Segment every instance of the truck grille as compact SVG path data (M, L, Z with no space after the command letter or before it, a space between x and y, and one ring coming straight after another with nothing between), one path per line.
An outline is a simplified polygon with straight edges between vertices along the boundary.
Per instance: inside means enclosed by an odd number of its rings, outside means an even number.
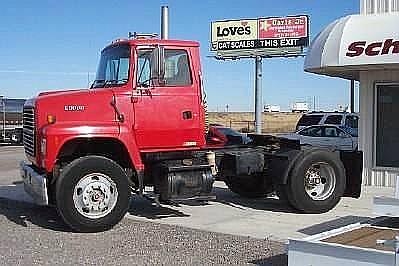
M35 138L36 140L35 133L35 115L34 108L32 107L24 107L23 112L23 140L25 151L27 154L33 157L35 156Z

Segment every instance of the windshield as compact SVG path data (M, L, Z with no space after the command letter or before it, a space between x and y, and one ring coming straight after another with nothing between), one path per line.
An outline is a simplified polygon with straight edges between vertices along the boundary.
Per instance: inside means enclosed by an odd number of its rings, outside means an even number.
M102 52L99 64L97 71L96 78L92 86L92 88L104 87L108 85L121 85L126 84L129 78L130 47L129 45L121 45L116 47L108 48Z

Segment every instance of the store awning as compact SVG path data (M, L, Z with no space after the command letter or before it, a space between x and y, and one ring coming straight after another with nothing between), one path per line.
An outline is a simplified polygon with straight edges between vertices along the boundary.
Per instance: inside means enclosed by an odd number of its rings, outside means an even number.
M386 14L360 15L353 15L342 18L335 21L329 25L320 33L316 37L308 49L304 67L305 71L313 73L346 78L351 79L359 79L359 71L366 70L393 69L399 69L399 13L388 13Z

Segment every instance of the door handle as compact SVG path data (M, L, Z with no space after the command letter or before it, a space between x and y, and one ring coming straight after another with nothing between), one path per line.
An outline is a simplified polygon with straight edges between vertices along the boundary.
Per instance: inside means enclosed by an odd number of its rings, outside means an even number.
M185 111L182 113L183 119L188 120L188 119L192 119L192 112L190 111Z

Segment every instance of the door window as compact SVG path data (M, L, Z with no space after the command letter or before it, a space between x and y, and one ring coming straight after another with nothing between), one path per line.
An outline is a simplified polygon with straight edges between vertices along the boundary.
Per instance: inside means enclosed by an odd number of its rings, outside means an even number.
M188 57L186 50L175 50L165 49L165 86L186 86L191 85L192 81L191 80L191 76Z
M325 130L325 137L337 137L338 135L337 128L333 127L326 127Z
M169 49L165 49L164 53L165 59L165 81L164 86L188 86L192 84L188 55L185 50ZM155 80L152 80L151 70L153 72L152 65L152 59L153 61L152 53L153 49L141 49L138 53L138 67L137 80L138 86L142 86L146 87L154 85Z
M299 135L314 137L321 137L322 135L322 128L320 127L310 127L305 129L298 133L301 134Z

